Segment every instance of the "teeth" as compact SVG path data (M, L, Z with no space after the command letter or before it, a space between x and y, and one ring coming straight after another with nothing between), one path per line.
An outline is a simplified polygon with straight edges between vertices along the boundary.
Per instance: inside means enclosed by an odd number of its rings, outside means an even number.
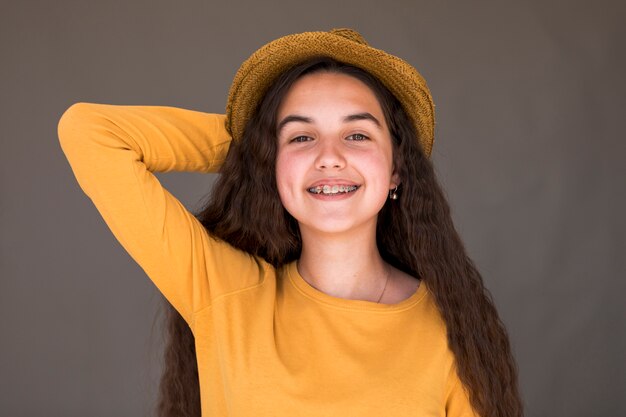
M346 193L354 191L358 188L358 186L336 185L331 186L329 185L325 185L321 186L318 186L307 189L310 192L317 194L333 195L341 193Z

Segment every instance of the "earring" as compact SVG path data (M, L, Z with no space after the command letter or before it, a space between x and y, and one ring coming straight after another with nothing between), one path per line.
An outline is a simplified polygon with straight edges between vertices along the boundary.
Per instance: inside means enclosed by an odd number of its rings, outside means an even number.
M396 200L398 199L398 195L397 192L398 186L395 186L394 189L390 190L389 193L389 198L392 200Z

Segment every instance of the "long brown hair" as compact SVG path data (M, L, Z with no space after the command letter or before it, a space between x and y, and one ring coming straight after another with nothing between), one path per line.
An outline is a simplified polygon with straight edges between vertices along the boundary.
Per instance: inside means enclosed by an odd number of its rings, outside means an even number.
M299 258L301 243L297 222L283 207L279 198L275 177L276 143L276 120L279 106L286 93L296 80L306 74L322 71L341 73L355 77L370 87L378 98L392 135L394 162L401 181L398 200L388 200L379 214L377 228L378 247L385 261L423 281L432 294L446 324L448 343L455 357L458 375L468 391L472 405L481 417L518 417L523 415L522 403L518 390L517 371L506 330L477 269L469 257L451 219L450 208L435 175L431 161L423 153L418 140L419 135L400 103L379 80L362 70L324 57L319 57L300 64L283 73L267 92L247 125L241 142L232 143L211 197L197 216L209 233L244 251L261 257L277 267ZM166 348L164 373L161 381L158 417L200 416L198 376L193 336L187 324L173 308L168 305L167 324L169 343Z

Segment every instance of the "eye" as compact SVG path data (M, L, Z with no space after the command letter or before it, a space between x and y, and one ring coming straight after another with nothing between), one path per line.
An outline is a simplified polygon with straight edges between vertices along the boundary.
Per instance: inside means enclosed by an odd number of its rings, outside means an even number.
M301 135L302 136L298 136L290 140L292 141L289 142L306 142L312 140L312 138L307 136Z
M369 139L366 135L360 133L357 133L350 135L345 139L356 141L361 141Z

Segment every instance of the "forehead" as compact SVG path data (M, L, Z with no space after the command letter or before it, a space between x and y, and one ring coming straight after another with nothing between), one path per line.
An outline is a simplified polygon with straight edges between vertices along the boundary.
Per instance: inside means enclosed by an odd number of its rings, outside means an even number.
M280 118L292 112L328 110L330 112L357 110L375 112L378 116L382 116L382 108L373 90L361 80L347 74L330 72L318 72L312 74L308 74L295 81L286 94L279 108L278 114Z

